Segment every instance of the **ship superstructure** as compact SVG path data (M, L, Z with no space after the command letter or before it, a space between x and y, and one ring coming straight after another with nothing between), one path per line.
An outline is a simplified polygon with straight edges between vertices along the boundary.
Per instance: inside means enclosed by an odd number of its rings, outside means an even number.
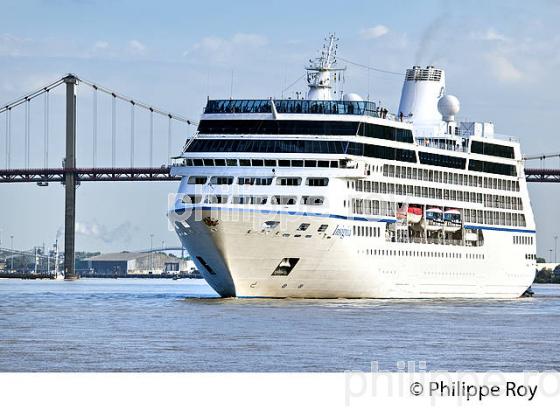
M406 71L398 113L392 114L384 107L348 92L338 99L333 89L344 69L336 67L336 39L330 35L320 57L307 67L309 92L305 99L207 100L196 135L187 142L172 171L183 178L170 217L181 240L209 284L222 296L256 297L373 298L491 297L507 298L520 296L533 282L535 271L535 225L525 179L519 143L511 138L498 138L492 123L455 121L460 108L459 99L446 93L445 71L434 67L414 67Z

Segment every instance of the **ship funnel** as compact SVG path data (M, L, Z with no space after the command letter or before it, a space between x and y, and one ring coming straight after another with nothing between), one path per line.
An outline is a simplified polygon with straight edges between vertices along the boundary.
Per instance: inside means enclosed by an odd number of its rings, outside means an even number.
M399 114L402 113L405 117L409 117L416 124L432 124L442 121L442 116L438 109L438 101L444 95L445 89L445 72L430 65L423 69L418 66L412 68L407 70L403 86L399 108Z

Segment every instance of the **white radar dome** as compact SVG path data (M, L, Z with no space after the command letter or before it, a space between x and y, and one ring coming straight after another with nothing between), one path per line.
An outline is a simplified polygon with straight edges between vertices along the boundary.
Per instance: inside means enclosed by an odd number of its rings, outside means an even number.
M356 102L363 101L363 98L359 95L356 93L345 93L343 96L343 101L351 101Z
M437 106L439 111L442 115L445 121L454 121L454 117L460 110L460 103L458 98L452 95L446 95L439 99Z

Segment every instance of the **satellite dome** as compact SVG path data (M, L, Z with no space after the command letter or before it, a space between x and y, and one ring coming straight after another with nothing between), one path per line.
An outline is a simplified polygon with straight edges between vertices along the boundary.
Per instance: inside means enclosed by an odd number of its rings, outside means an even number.
M356 93L345 93L343 96L343 100L345 101L349 101L356 102L363 101L363 99L361 96Z
M438 107L438 111L442 114L444 121L454 121L454 117L460 110L460 103L458 98L452 95L446 95L439 99L437 107Z

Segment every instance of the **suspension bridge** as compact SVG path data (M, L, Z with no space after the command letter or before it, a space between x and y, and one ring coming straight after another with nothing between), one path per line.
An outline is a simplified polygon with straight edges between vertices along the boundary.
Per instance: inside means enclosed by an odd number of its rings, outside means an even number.
M186 126L181 133L183 144L189 127L197 125L194 121L124 95L73 74L69 74L53 82L0 107L0 114L5 118L4 147L4 167L0 171L0 183L35 183L40 186L47 186L51 183L61 183L65 186L64 275L66 279L75 279L75 240L76 186L82 182L109 181L170 181L180 179L170 175L171 156L178 148L173 142L174 126ZM89 140L90 144L88 151L91 161L88 166L78 167L76 158L78 115L77 88L79 84L90 90L89 101L84 105L90 108L91 129L80 133L80 141ZM560 157L560 154L543 154L525 157L526 161L541 160L541 168L525 168L525 174L528 182L560 182L560 168L544 168L545 159ZM64 88L64 122L54 141L51 135L51 100L56 91ZM167 137L167 153L156 153L155 138L155 121L165 121ZM147 125L142 130L148 129L147 141L142 140L142 152L147 151L148 156L138 160L136 154L138 141L137 123L141 114L148 117ZM109 137L110 164L101 164L98 154L101 139L108 136L100 130L100 126L110 124ZM64 152L57 158L63 158L61 166L52 166L52 146L64 143ZM100 103L101 97L108 99L111 107L105 113L111 118L105 123ZM32 136L42 133L43 141L32 140ZM38 166L31 158L42 157L42 165ZM117 120L124 117L129 126L123 127ZM15 158L17 149L23 161L16 163ZM36 127L37 123L42 123L42 129L33 131L33 123ZM15 129L16 122L23 123L23 129ZM33 113L33 110L42 117L39 122ZM125 150L117 150L124 142L127 146ZM162 147L161 138L157 138L157 147ZM117 115L124 109L128 113ZM60 137L61 133L65 135L64 142ZM157 159L161 160L160 165L155 165ZM23 130L23 138L14 138L21 135ZM19 114L19 122L16 114L19 109Z
M0 113L5 115L4 169L0 170L0 183L13 183L32 182L44 187L53 182L60 182L65 186L64 275L66 279L75 279L75 228L76 186L82 182L91 181L168 181L177 179L170 175L170 158L174 147L172 143L173 125L177 124L191 126L196 124L180 115L165 111L154 106L123 95L115 91L79 77L74 74L69 74L56 81L2 106ZM91 90L91 166L81 168L77 166L76 156L77 138L77 87L80 83ZM51 147L55 144L51 137L51 100L54 93L60 87L65 87L65 99L64 103L65 115L64 127L65 141L65 152L61 166L57 167L50 166ZM99 166L98 149L100 144L99 125L104 123L100 118L100 93L110 98L110 151L111 159L110 166ZM32 103L42 98L42 153L43 165L39 167L31 167L32 149L41 142L31 140L32 116ZM117 155L117 136L122 134L117 123L117 109L119 104L128 105L129 116L128 139L128 166L117 165L126 155ZM135 158L137 139L136 124L139 111L147 113L149 119L148 155L140 165ZM156 158L154 147L155 139L154 125L157 117L162 118L167 122L167 154L160 167L153 166ZM19 108L23 108L23 138L17 138L17 142L23 142L23 164L14 164L14 123L15 111ZM161 146L159 138L157 142Z

